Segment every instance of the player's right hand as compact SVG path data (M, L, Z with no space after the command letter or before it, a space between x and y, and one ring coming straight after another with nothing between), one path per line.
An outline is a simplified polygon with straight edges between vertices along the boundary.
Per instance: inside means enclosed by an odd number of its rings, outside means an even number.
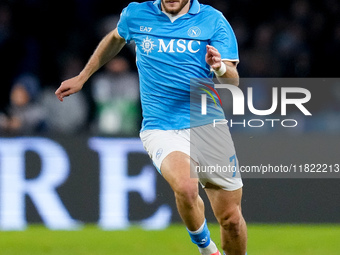
M84 84L85 83L81 81L79 76L75 76L77 77L72 78L61 83L60 87L56 90L55 94L60 101L63 102L63 99L81 90Z

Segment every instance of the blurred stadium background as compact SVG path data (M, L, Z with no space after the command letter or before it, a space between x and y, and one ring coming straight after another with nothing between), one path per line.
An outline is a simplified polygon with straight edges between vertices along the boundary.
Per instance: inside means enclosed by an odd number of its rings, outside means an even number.
M195 254L195 247L188 245L189 241L176 213L173 196L168 186L153 168L138 139L141 116L133 45L127 47L88 82L83 91L60 104L53 94L60 82L79 73L101 38L117 24L121 10L131 1L77 0L0 0L0 68L1 72L0 91L0 232L0 254L127 254L154 254L161 249L163 254ZM240 1L202 0L222 11L233 27L238 39L240 56L239 73L242 78L309 78L313 77L334 78L331 83L304 85L312 92L312 100L308 106L314 116L306 117L293 111L293 115L299 120L299 127L288 131L278 128L269 129L231 128L241 165L250 165L263 163L282 164L340 163L340 86L338 61L340 57L340 2L336 0ZM245 180L243 211L249 226L249 254L340 254L340 245L333 240L339 240L340 206L339 178L258 178ZM271 103L271 87L259 83L254 89L254 100L260 108ZM142 241L130 245L129 236L136 236L142 240L158 239L157 245L146 246ZM211 224L216 223L208 205L207 216ZM185 250L178 250L177 242L184 239ZM218 239L217 225L212 225L214 236ZM60 230L81 230L73 232L64 232Z

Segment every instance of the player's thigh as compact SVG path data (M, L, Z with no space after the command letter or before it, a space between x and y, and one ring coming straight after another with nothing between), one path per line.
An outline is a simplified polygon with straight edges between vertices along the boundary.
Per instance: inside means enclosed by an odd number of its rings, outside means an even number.
M161 165L161 170L162 174L165 179L170 185L175 192L180 193L196 193L192 195L195 195L198 193L198 179L190 173L196 163L190 158L190 156L185 153L178 151L174 151L165 157Z
M205 191L210 201L213 210L216 217L219 222L224 221L232 217L241 217L241 206L242 192L242 188L232 191L228 191L217 187L213 185L206 185Z
M155 166L170 185L175 192L181 192L193 190L196 192L198 184L198 179L191 176L190 169L194 162L191 158L190 153L190 130L147 130L149 131L144 131L140 134L144 147L150 156Z

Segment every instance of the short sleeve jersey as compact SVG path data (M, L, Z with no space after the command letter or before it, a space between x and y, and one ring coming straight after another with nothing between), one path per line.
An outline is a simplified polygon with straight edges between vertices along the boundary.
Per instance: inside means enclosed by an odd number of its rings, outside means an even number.
M142 130L158 129L163 130L178 130L192 127L190 120L190 111L194 110L190 102L190 86L194 86L190 81L195 78L210 79L214 76L205 60L206 45L212 45L219 51L223 60L238 61L238 55L237 42L232 28L221 12L208 5L201 4L196 0L191 0L191 5L188 13L178 18L172 22L166 14L161 11L161 0L138 3L130 3L122 12L118 27L118 33L128 43L133 40L136 45L136 62L139 74L141 100L143 115ZM224 119L224 113L214 93L215 100L211 98L207 101L207 109L210 114L203 116L195 125L203 125L212 123L214 119Z

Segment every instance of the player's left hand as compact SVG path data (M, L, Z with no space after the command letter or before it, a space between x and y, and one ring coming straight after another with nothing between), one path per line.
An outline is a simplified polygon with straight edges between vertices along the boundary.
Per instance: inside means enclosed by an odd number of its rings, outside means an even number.
M207 45L207 53L205 58L208 65L210 65L213 70L218 71L221 67L222 62L221 57L221 55L218 50L214 47L210 45Z

